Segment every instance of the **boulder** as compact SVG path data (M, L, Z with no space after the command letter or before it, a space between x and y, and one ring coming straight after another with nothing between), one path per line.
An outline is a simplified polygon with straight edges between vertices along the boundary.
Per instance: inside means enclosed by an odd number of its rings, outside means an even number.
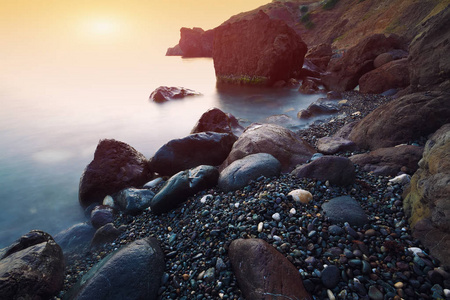
M333 134L333 137L348 139L349 139L349 136L354 127L360 122L358 121L353 121L351 122L346 124L337 130L336 133Z
M0 299L50 299L58 293L63 288L64 280L64 258L63 253L60 247L53 239L50 235L42 231L34 230L23 236L8 248L5 253L0 259Z
M320 153L327 154L327 155L334 154L340 152L355 151L357 148L356 144L353 141L339 137L335 137L334 136L330 137L325 137L318 139L317 144L317 148Z
M272 246L263 240L259 239L236 239L230 244L229 251L229 258L239 286L246 300L274 299L274 298L307 300L312 299L306 290L303 285L302 278L296 267Z
M177 45L173 47L169 47L166 52L166 56L181 56L183 55L183 51L182 51L180 46L178 43Z
M310 119L308 118L319 116L317 115L332 114L337 112L340 110L338 106L334 103L331 101L327 101L324 99L318 99L318 100L310 104L307 108L307 109L299 111L297 115L298 119Z
M220 174L218 185L223 191L232 191L240 189L244 187L252 180L254 180L261 176L269 177L278 176L281 170L281 165L279 161L271 155L266 153L256 153L244 157L235 161L226 167Z
M120 236L121 232L119 229L115 228L115 227L112 223L108 223L101 227L96 231L94 236L91 241L91 249L94 249L102 246L106 244L111 243Z
M380 148L389 147L415 140L421 137L426 136L434 132L444 124L450 122L450 105L448 105L449 93L439 92L429 92L425 93L415 93L401 97L379 107L373 111L357 124L352 130L349 136L360 148L373 150Z
M432 254L442 261L446 265L450 265L450 259L448 255L448 249L450 249L450 138L450 124L445 124L438 130L431 137L427 142L424 149L423 156L419 163L419 168L411 178L410 186L405 191L403 205L405 213L408 218L413 229L413 235L421 240L424 245L430 249Z
M307 164L301 165L292 171L291 174L300 178L308 178L315 179L323 181L328 181L332 184L343 186L351 184L355 181L355 169L353 163L349 159L344 157L330 156L322 156Z
M450 6L447 5L442 11L429 19L424 23L416 36L410 44L409 53L409 68L411 87L413 91L420 91L433 89L450 91L450 58L449 54L450 32L447 28L450 28Z
M96 230L94 227L86 223L79 223L55 235L54 239L56 242L62 249L67 264L71 264L73 259L78 256L82 256L88 252L91 240L95 234Z
M161 278L165 267L164 256L158 242L155 238L145 238L134 242L112 253L104 258L87 272L72 288L66 295L66 299L105 299L157 299Z
M222 169L226 167L236 160L240 159L248 155L258 153L269 153L281 163L282 168L282 172L289 172L293 170L296 165L304 163L311 158L315 152L314 148L300 138L293 132L281 126L270 124L254 124L249 126L235 143L230 153L221 167Z
M280 126L287 128L293 128L297 126L298 126L298 122L296 119L289 116L285 114L279 114L277 115L273 115L266 118L261 122L263 123L272 124Z
M79 202L85 208L94 203L102 203L105 196L114 194L124 188L144 185L152 176L147 160L144 155L140 153L132 147L125 143L111 139L106 139L100 141L95 152L93 161L86 167L80 179L79 192Z
M189 96L199 95L201 94L193 90L184 88L182 87L174 87L160 86L151 93L149 99L153 100L154 102L161 103L172 100L176 99L180 99Z
M213 187L218 183L219 173L216 167L202 165L193 169L179 172L170 178L150 202L151 211L156 214L164 213L174 209L187 200L187 198L202 190Z
M302 69L297 73L297 78L303 79L304 78L309 77L317 79L319 79L321 75L320 75L323 71L312 62L308 59L307 60L305 57L304 62Z
M97 206L91 211L90 218L92 226L97 229L108 223L110 223L114 221L113 213L113 209L111 207L104 205L100 205L98 206Z
M349 158L355 164L362 166L364 171L371 172L377 175L394 176L401 172L412 174L418 169L418 163L422 156L423 151L423 147L408 145L400 145L396 147L382 148L367 153L354 155Z
M385 52L377 56L374 60L374 67L375 69L381 67L381 66L394 60L394 59L393 55L389 52Z
M184 27L180 29L180 35L179 46L182 52L183 57L212 57L212 53L214 37L214 30L205 31L201 28L195 27L191 29Z
M217 108L212 108L207 111L201 116L199 120L191 131L191 134L210 131L220 133L228 133L233 134L236 136L240 136L244 129L239 123L239 121L233 115L229 113L225 113L221 110Z
M409 79L408 62L407 58L398 60L392 61L383 65L382 66L367 73L362 76L359 80L360 92L362 93L379 94L391 89L403 88L409 86Z
M202 165L209 165L216 166L222 164L229 154L236 139L233 134L210 132L201 132L199 133L191 134L183 138L171 140L160 148L150 160L150 165L152 170L163 176L171 176L178 172Z
M141 214L144 210L150 206L151 201L155 195L153 191L146 189L127 188L119 192L114 198L115 206L117 207L126 214L131 215L136 215Z
M322 70L326 70L329 63L333 54L331 44L323 43L322 44L316 45L309 49L305 57L307 59L316 66L320 68Z
M322 74L321 78L324 85L328 90L343 91L353 90L358 84L360 77L366 73L374 69L373 60L379 55L393 49L402 49L406 48L404 41L396 35L385 36L384 34L374 34L374 35L367 37L344 53L342 57L333 58L328 65L327 72Z
M349 196L343 196L331 199L329 202L325 202L322 206L323 211L326 217L328 217L332 223L343 223L347 222L351 225L361 227L369 222L368 218L361 206L356 200Z
M319 92L320 90L319 86L314 81L307 78L305 78L302 82L302 83L299 89L299 92L303 94L314 94Z
M281 20L272 19L262 11L246 19L227 23L216 28L213 49L213 58L217 81L241 84L271 85L280 80L288 81L298 71L302 68L303 62L307 49L306 45L295 31Z

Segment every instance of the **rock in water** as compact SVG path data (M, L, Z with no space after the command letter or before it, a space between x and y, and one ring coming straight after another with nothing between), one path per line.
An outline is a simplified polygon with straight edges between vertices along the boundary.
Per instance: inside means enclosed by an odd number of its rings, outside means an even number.
M93 160L85 169L80 180L79 191L79 202L85 208L94 203L102 203L105 196L113 194L124 188L135 186L142 186L151 178L151 174L148 162L144 155L140 153L132 147L125 143L111 139L106 139L100 141L95 152Z
M301 276L296 267L289 262L285 257L272 246L263 240L257 239L239 239L233 241L229 248L229 257L235 275L246 300L275 299L298 299L307 300L312 299L304 287Z
M203 114L197 123L191 131L191 134L202 132L212 131L219 133L231 133L236 136L240 136L244 129L239 123L237 119L231 114L226 114L221 110L217 108L212 108Z
M200 95L201 94L193 90L188 89L181 87L173 87L161 86L152 92L149 98L155 102L161 103L175 99L180 99L185 97L188 96Z
M272 19L262 11L248 19L225 24L216 28L213 49L214 66L218 82L241 84L271 85L280 80L286 81L302 68L304 57L307 51L307 46L296 32L282 21Z
M85 274L80 280L67 294L67 299L97 299L101 300L118 299L157 299L160 282L165 267L164 256L159 244L155 238L147 238L136 241L117 251L112 253L106 257Z
M56 295L63 288L64 278L64 259L62 250L49 234L41 231L34 230L23 236L8 248L4 255L0 258L0 299L49 299Z
M197 27L192 28L192 29L184 27L180 29L180 37L179 46L181 50L183 57L212 57L212 53L214 37L214 30L205 31L201 28Z

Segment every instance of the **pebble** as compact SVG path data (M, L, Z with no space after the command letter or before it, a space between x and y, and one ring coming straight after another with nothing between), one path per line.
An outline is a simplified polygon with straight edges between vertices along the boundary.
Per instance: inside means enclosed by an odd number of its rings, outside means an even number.
M296 201L305 204L309 203L313 198L313 195L308 191L301 189L297 189L288 193L288 196L291 196L295 202Z
M281 219L281 217L279 213L275 213L272 215L272 219L276 221L280 221Z
M341 279L340 275L340 271L339 268L334 265L330 265L323 270L321 274L321 279L322 283L326 288L333 289L336 287Z

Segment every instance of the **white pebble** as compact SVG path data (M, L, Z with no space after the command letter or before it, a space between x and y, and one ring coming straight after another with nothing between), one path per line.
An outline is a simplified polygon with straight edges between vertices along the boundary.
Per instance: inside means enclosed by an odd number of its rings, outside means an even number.
M280 214L279 213L275 213L272 215L272 219L276 221L280 221L281 219Z
M109 206L113 208L114 208L114 199L109 195L108 195L104 198L103 203L103 205Z
M282 240L281 237L280 237L276 235L274 235L273 238L275 241L281 241Z
M409 183L411 179L411 177L407 174L403 174L398 176L397 176L392 179L389 180L389 182L396 184L405 185Z
M289 212L290 216L292 216L296 214L296 209L295 208L291 208L291 210Z
M260 222L258 225L258 232L262 232L263 230L263 224L264 226L263 222Z
M304 204L309 203L312 199L313 198L312 194L308 191L301 189L290 191L288 195L292 196L295 202L296 201Z
M212 199L212 195L208 194L204 196L203 196L200 201L202 204L205 204L207 200L211 197Z
M445 297L448 297L446 298L450 297L450 289L444 289L444 293Z
M336 299L334 295L331 290L330 291L328 288L327 293L329 300L335 300Z
M419 248L415 247L410 247L412 248L408 248L409 251L413 253L413 254L417 256L419 252L420 253L423 253L423 250Z
M239 202L238 202L234 204L235 208L239 208Z

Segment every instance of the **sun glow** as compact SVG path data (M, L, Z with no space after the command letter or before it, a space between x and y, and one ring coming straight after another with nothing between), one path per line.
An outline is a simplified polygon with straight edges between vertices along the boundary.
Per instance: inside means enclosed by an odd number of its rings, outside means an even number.
M98 35L111 35L117 33L118 29L118 24L115 22L111 20L101 19L97 20L92 21L90 25L92 33Z

